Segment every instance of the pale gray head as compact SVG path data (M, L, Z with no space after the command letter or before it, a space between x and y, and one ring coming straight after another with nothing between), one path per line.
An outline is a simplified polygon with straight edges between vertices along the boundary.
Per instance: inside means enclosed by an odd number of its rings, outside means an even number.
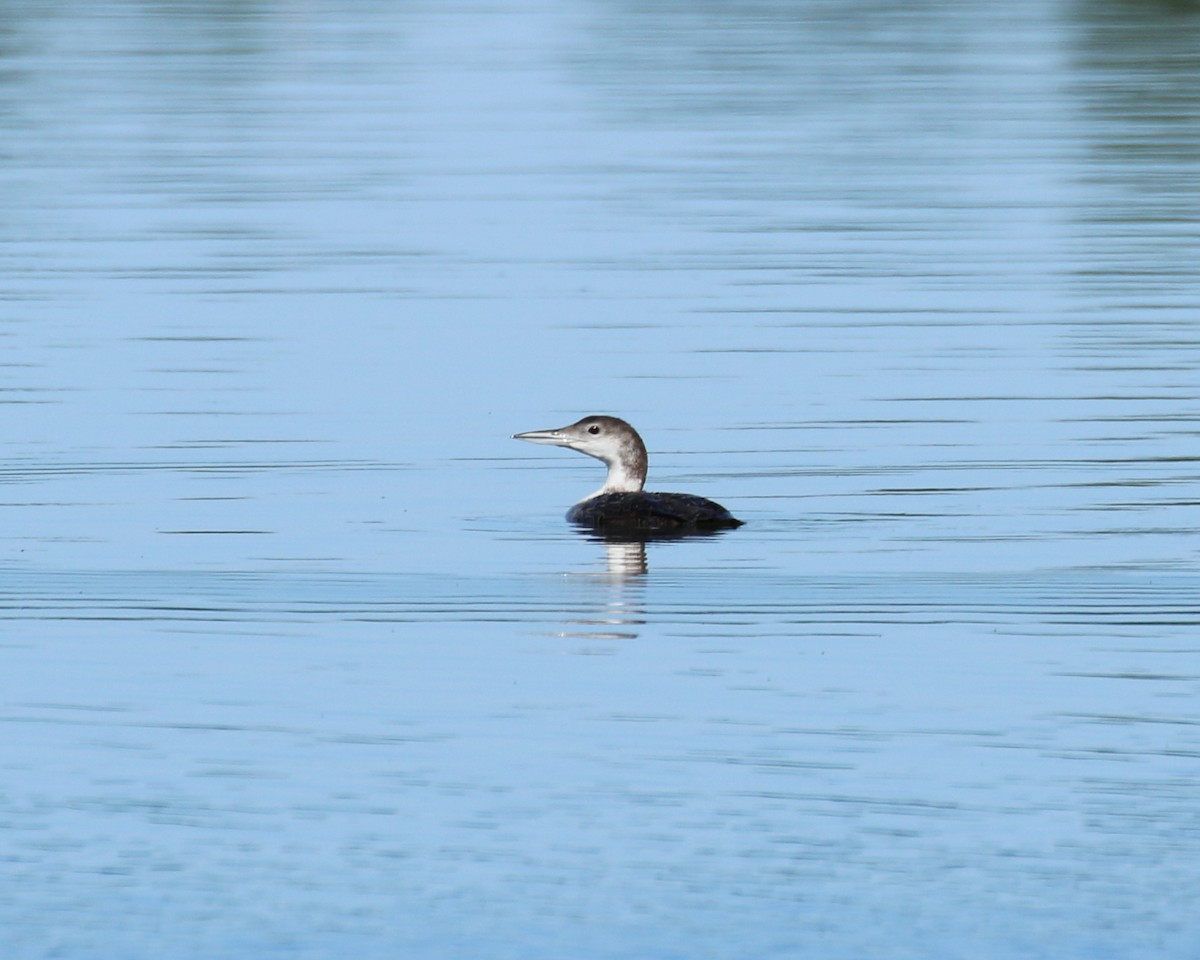
M533 431L516 434L514 438L536 443L567 447L601 460L608 466L608 475L603 487L585 499L608 493L641 491L645 483L648 461L645 445L636 430L625 421L611 416L598 415L585 417L573 424L558 429Z

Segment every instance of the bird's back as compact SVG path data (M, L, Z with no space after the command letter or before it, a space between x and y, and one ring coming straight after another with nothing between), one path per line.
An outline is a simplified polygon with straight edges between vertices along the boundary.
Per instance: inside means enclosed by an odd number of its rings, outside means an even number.
M688 494L638 491L601 494L576 504L567 514L567 519L573 523L594 528L660 531L667 530L711 530L741 526L744 522L735 518L723 506L705 498Z

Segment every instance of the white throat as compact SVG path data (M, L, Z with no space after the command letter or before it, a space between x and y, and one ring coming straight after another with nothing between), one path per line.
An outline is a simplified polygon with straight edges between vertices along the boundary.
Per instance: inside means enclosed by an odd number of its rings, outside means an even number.
M583 502L605 494L615 493L638 492L642 490L644 485L644 477L618 459L607 461L608 471L605 483L602 487L579 502Z

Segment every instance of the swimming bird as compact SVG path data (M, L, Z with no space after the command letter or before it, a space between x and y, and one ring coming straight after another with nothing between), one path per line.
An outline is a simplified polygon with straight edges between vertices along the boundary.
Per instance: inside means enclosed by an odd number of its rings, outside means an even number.
M647 448L637 431L626 421L612 416L593 415L561 428L517 433L514 438L535 443L566 447L599 459L609 467L606 482L600 489L574 505L566 515L569 522L599 530L706 531L742 526L743 522L732 516L727 509L709 499L689 494L648 492L643 490L648 466Z

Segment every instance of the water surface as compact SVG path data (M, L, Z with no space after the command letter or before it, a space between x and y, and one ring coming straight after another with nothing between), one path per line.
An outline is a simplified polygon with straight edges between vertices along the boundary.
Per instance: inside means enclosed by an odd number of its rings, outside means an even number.
M1194 956L1200 689L1198 510L1200 18L1190 3L928 4L505 2L384 5L333 0L304 4L106 3L12 11L0 36L0 398L6 441L0 480L1 861L4 957L838 958L1182 958ZM508 439L590 413L617 413L640 427L651 449L651 486L715 497L749 524L725 535L623 548L578 535L561 514L601 480L596 462Z

